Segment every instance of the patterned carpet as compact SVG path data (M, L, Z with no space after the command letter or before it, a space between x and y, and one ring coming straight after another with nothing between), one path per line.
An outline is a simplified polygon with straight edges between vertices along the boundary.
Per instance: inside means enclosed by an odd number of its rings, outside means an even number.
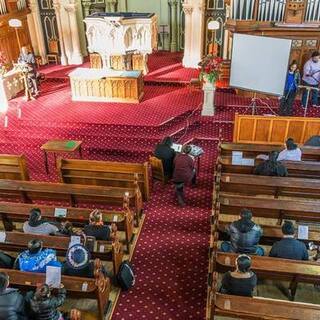
M32 180L57 181L53 160L50 158L50 175L46 175L43 156L39 148L46 140L57 138L84 140L84 159L93 159L141 162L147 160L155 145L164 135L172 134L177 141L184 142L194 139L194 143L203 147L205 153L201 160L201 165L197 188L187 190L187 207L181 208L176 205L172 185L163 186L155 183L150 202L145 207L146 219L133 259L133 264L137 278L137 283L131 291L121 294L113 316L113 320L142 319L153 320L204 319L206 300L207 253L209 236L209 220L211 205L213 166L219 131L226 140L231 140L234 112L243 112L250 99L241 98L227 91L218 91L216 98L216 114L213 118L199 116L199 107L202 101L202 93L183 86L169 85L145 85L146 95L141 104L75 103L71 101L69 85L62 77L71 68L53 66L45 69L49 72L62 75L60 81L50 79L43 84L41 97L34 102L22 103L20 98L11 101L8 113L9 121L9 128L0 127L0 153L26 154ZM165 58L172 62L172 68L180 62L170 54ZM319 109L309 110L313 116L319 116ZM22 113L21 119L17 119L17 110L20 106ZM295 113L301 115L303 111L297 107ZM182 72L182 77L176 81L187 79ZM271 105L276 106L278 101L273 100ZM162 77L159 72L152 77ZM260 113L266 113L267 109L262 109Z

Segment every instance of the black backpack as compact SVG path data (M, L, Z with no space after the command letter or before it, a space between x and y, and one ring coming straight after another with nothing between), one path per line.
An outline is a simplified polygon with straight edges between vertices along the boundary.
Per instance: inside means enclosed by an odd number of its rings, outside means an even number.
M118 283L123 290L128 290L135 285L135 278L133 270L131 264L128 262L130 261L123 261L120 266L117 276L117 279Z

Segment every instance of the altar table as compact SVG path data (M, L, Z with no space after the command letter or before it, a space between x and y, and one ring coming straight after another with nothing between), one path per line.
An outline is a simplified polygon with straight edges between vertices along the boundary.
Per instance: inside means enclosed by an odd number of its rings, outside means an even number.
M20 72L13 69L3 75L0 75L0 109L5 111L8 107L8 101L13 98L21 91L24 89L24 82L22 76Z
M69 74L71 84L72 98L73 101L85 101L108 102L135 103L139 103L144 94L144 85L141 71L120 71L109 69L78 68Z

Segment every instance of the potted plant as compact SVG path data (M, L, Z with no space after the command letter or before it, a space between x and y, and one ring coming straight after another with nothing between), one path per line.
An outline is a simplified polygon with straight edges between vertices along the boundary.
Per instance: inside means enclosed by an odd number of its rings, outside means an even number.
M223 59L212 55L207 55L207 56L203 58L199 64L200 69L200 73L199 78L200 76L200 81L203 81L210 84L214 85L217 80L218 80L220 73L221 66L223 61Z

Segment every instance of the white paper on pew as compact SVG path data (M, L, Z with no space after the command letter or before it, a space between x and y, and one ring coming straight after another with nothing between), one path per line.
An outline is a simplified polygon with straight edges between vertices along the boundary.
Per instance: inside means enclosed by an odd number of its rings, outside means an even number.
M305 225L299 225L298 228L298 239L304 240L308 240L309 238L309 227Z
M248 166L254 166L255 160L256 159L246 158L242 158L241 163L241 165Z
M63 208L55 208L54 215L54 217L58 217L65 218L67 215L67 209Z
M6 239L6 233L4 231L0 231L0 243L4 243Z
M173 143L171 147L175 152L180 153L182 150L183 145L181 144L177 144Z
M82 291L85 292L88 290L88 283L86 282L85 281L82 285Z
M47 266L46 269L46 284L54 288L60 288L61 282L61 267L49 266Z
M72 236L70 237L69 248L76 244L80 244L81 242L81 237L79 236Z
M239 151L232 151L232 165L241 165L243 154L243 152Z
M104 245L100 245L99 248L99 252L104 253L105 249Z
M116 214L113 218L113 222L117 222L118 220L118 216Z

